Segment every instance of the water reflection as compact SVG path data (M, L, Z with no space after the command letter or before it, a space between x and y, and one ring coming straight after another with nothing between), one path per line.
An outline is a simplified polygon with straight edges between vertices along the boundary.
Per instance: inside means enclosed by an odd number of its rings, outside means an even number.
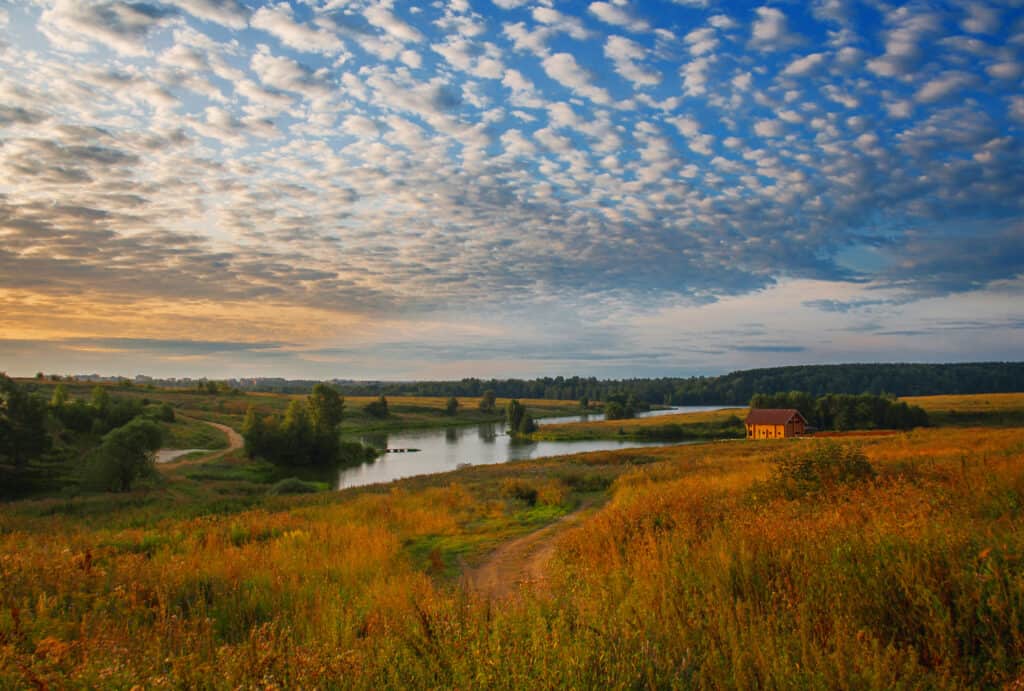
M474 426L411 430L388 433L365 434L360 440L379 449L417 449L417 452L386 452L376 462L339 470L336 486L341 488L386 482L415 475L439 473L454 470L461 465L483 465L548 456L595 451L667 445L665 442L644 442L608 440L555 442L547 441L536 442L509 437L505 423L486 423ZM720 405L719 406L682 407L664 411L652 411L644 416L683 412L695 412L720 409ZM600 413L586 416L578 416L542 419L540 424L601 419Z

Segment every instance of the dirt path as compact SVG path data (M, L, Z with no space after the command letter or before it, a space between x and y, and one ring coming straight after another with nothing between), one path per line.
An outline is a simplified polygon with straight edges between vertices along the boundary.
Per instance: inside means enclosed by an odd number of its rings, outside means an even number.
M463 575L463 582L467 588L489 599L501 599L513 596L523 584L542 585L546 579L547 567L555 552L555 538L562 532L593 512L595 501L591 499L583 502L580 507L550 525L504 544L497 549L478 567L468 570Z
M173 459L170 461L159 464L161 468L173 468L183 465L214 460L243 447L244 441L241 435L233 429L225 425L205 420L197 420L217 429L226 435L229 443L228 448L215 450L205 455L191 459L185 460Z

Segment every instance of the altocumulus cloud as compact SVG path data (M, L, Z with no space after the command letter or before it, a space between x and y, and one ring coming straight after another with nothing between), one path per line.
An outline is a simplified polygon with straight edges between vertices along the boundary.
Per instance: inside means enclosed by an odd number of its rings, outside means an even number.
M98 304L129 305L138 300L245 302L376 317L424 319L468 306L537 325L536 313L553 305L576 327L595 317L614 331L610 317L758 294L790 281L814 281L824 292L799 301L808 309L841 317L870 309L874 317L912 301L979 291L1020 289L1024 193L1020 76L1024 74L1022 9L1004 4L913 3L899 7L827 2L756 7L745 3L594 2L570 9L510 0L408 5L380 1L264 3L212 0L55 2L9 8L1 25L0 286L9 301L85 293ZM550 352L537 342L520 350L537 360L665 359L661 349L642 348L623 332L596 350L583 340ZM215 348L171 340L166 347L121 340L120 348L193 354ZM811 346L752 344L711 350L797 355ZM516 355L482 339L478 353L498 358ZM435 344L443 358L466 357L461 349ZM884 295L848 294L851 283ZM277 335L253 334L258 343L277 344Z

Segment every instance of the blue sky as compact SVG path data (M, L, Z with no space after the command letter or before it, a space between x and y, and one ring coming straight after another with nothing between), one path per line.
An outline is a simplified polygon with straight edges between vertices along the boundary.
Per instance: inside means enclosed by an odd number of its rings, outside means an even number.
M172 375L388 378L578 374L613 376L710 373L755 366L812 362L1020 359L1024 340L1024 155L1024 9L1021 2L884 3L837 0L775 3L473 0L425 4L354 0L257 4L232 0L141 2L59 0L0 5L0 369Z

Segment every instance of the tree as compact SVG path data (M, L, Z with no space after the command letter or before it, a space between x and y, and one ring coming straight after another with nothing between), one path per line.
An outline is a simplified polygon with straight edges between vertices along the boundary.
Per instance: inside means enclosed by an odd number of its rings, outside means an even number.
M58 409L63 407L67 403L68 395L65 387L62 382L56 386L50 402L50 407Z
M290 464L299 465L304 465L312 463L313 449L316 435L310 418L308 406L303 400L292 400L288 407L280 427L281 439L281 450Z
M314 385L312 392L308 399L308 403L314 428L319 433L325 433L336 434L343 418L345 403L344 398L334 389L322 383ZM386 410L386 400L384 404Z
M105 387L98 385L92 389L91 405L99 415L105 415L109 410L111 401L109 393Z
M94 453L89 470L89 483L97 488L109 491L124 492L129 491L138 478L155 475L153 454L160 448L162 441L162 432L160 426L152 421L138 418L105 434L98 450Z
M532 417L527 412L525 407L517 400L509 400L506 406L506 419L510 434L515 435L525 435L536 431L537 427Z
M381 418L386 418L389 414L387 399L382 394L378 399L364 406L364 412L374 417Z
M445 414L449 416L455 416L457 412L459 405L457 398L453 397L449 397L446 403L445 410Z
M489 389L484 391L479 404L479 411L486 413L491 413L495 412L496 406L496 399L495 392Z
M28 462L37 458L50 449L52 441L47 428L47 406L44 400L30 394L22 387L0 372L0 462L10 463L19 468L24 467Z
M585 410L589 409L589 404L590 402L588 397L584 396L584 397L580 398L579 403L580 408Z
M258 414L254 406L250 405L247 410L242 426L241 431L244 440L246 453L251 458L261 455L265 455L266 451L266 431L263 420Z

